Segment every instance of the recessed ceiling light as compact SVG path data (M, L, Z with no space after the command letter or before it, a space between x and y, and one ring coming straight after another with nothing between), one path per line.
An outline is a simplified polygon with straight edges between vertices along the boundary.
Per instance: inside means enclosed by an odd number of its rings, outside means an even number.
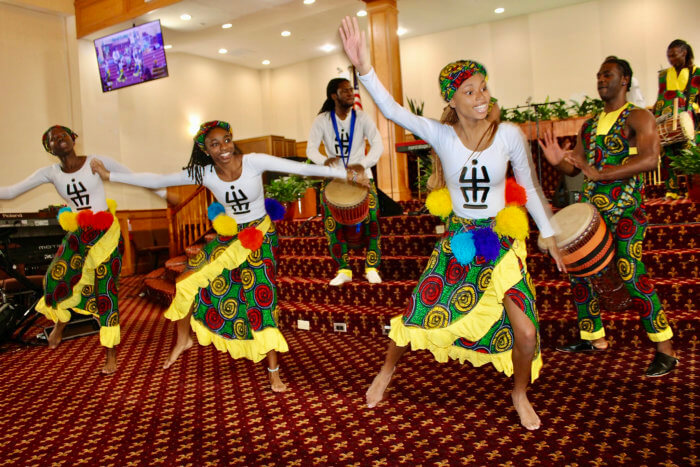
M224 48L220 48L218 51L219 54L225 54L229 51L228 50Z
M162 48L167 49L171 49L172 47L172 45L171 44L167 44Z
M224 25L223 23L221 27L224 29L227 29L232 27L232 24L230 23L225 23Z
M268 65L270 64L270 60L266 60L268 59L264 60L261 63L264 65Z
M281 32L281 36L286 37L290 36L292 32L285 30Z
M400 36L401 36L407 32L407 29L403 28L404 27L399 27L397 30L397 35Z
M191 15L190 15L186 13L180 16L180 19L184 21L188 21L192 19Z
M494 10L494 11L496 14L500 14L504 12L506 10L502 7L499 7Z
M315 3L315 0L304 0L303 3L307 5L309 5Z
M360 10L355 14L359 17L362 17L367 16L367 11L365 10Z
M331 44L325 44L319 48L325 52L329 52L335 49L335 46Z

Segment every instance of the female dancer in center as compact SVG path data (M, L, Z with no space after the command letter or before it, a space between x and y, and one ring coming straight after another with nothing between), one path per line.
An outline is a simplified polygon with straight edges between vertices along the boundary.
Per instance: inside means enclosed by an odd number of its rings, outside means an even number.
M193 328L201 345L214 344L219 351L228 351L233 358L245 357L257 363L266 356L272 391L283 392L286 388L279 375L277 352L287 352L287 344L277 325L276 264L274 255L278 242L275 227L266 213L262 176L265 171L285 172L310 176L345 178L357 183L368 184L363 171L354 167L334 168L296 162L264 154L242 154L235 149L229 123L220 120L203 123L195 136L191 159L183 171L167 175L110 173L98 160L91 166L103 179L145 187L162 188L170 186L197 184L209 188L218 202L209 207L209 216L218 235L194 257L188 260L187 271L178 279L175 298L164 316L177 321L178 339L164 367L174 364L181 353L192 346L189 328Z
M356 19L345 18L339 29L346 55L360 73L360 78L384 116L425 139L437 153L442 167L435 167L438 188L446 185L446 190L434 192L426 203L433 213L444 204L448 206L448 233L437 243L404 314L391 320L390 342L383 366L366 393L367 406L373 407L381 401L398 362L410 343L413 349L429 349L438 361L443 362L450 358L469 361L477 367L490 362L507 375L514 374L513 404L524 427L531 430L539 428L541 422L526 396L527 385L538 376L542 363L539 346L538 324L532 283L526 268L527 217L518 205L524 204L535 220L559 269L563 267L544 205L538 193L539 188L530 171L530 157L521 132L514 125L487 121L490 94L486 87L487 73L481 64L471 61L460 61L448 64L440 73L441 93L448 105L440 122L417 116L400 106L384 88L371 67L366 48L364 32L360 33ZM506 172L509 161L519 185L506 181Z

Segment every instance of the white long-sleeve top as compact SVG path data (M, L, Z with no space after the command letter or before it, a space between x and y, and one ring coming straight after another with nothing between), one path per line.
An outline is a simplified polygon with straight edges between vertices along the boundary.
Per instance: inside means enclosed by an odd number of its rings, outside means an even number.
M347 154L349 141L351 118L350 112L343 121L335 115L341 144L337 141L330 112L325 112L318 115L313 122L307 142L307 157L316 164L323 165L327 159L319 150L319 146L322 141L328 156L338 158L336 163L341 164L340 157ZM372 178L371 167L376 165L384 149L381 137L376 126L369 116L360 110L356 110L356 118L352 144L348 161L348 165L354 165L358 164L366 168L365 172L368 178ZM365 155L365 138L370 142L370 151Z
M77 172L67 173L62 170L59 162L55 164L39 169L23 181L13 185L0 188L0 199L5 200L14 198L36 187L45 183L53 184L58 193L73 210L80 210L91 209L95 211L103 211L108 209L105 194L103 182L99 175L92 173L90 163L93 158L101 161L107 169L113 173L130 173L129 169L109 157L94 155L88 155L83 165ZM164 196L165 192L160 192L159 196Z
M443 167L447 187L450 193L453 211L457 216L470 219L494 217L505 205L505 183L508 164L510 161L517 182L525 188L527 195L527 208L534 219L543 237L553 236L554 232L549 220L539 185L533 178L531 155L523 134L517 126L509 123L500 123L491 145L486 149L477 153L465 147L452 127L434 120L415 115L397 103L381 83L373 69L360 79L385 117L410 131L414 134L418 134L431 145L439 157Z
M243 156L241 176L236 180L231 182L221 180L217 174L213 165L204 166L202 185L210 190L218 202L224 206L227 214L235 219L237 223L241 224L253 221L262 217L266 214L264 203L264 191L262 173L270 171L310 176L341 178L346 178L346 170L341 167L328 167L302 163L266 154L250 153ZM164 175L148 173L133 173L129 174L118 172L110 173L110 181L130 184L152 189L194 184L195 180L184 171Z

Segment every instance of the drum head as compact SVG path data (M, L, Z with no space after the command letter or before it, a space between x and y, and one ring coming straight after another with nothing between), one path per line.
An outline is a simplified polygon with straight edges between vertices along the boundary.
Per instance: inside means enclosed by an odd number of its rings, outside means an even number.
M695 130L693 121L690 113L686 111L679 114L679 124L686 139L692 141L695 136Z
M563 247L579 237L587 228L597 214L596 208L592 205L588 203L575 203L564 208L556 213L550 220L555 232L558 247ZM538 246L541 250L545 250L541 235L538 238Z
M339 179L334 179L325 187L325 196L328 201L338 207L351 207L359 204L368 196L368 189Z

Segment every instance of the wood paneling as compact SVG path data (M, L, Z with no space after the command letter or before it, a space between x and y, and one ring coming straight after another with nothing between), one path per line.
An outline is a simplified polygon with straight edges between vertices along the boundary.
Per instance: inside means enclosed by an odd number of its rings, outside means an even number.
M233 142L244 154L253 152L264 153L282 157L296 157L297 153L296 142L295 140L285 138L281 136L271 135L238 140Z
M131 240L131 233L139 231L151 231L155 230L168 229L166 209L152 209L150 210L130 210L118 211L117 214L125 243L125 249L123 257L122 272L123 275L129 275L135 272L138 260L135 256L133 246Z
M181 0L151 0L149 3L142 0L75 0L75 9L77 37L80 38L91 33L135 18L153 10L179 2Z

